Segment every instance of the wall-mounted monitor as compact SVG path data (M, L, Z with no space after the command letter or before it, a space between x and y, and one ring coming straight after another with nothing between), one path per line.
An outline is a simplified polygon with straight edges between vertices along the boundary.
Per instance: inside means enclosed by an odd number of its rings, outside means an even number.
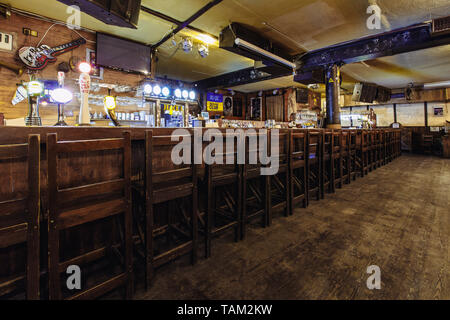
M97 33L97 65L108 68L131 72L146 74L150 74L151 56L151 47L135 42L101 33Z

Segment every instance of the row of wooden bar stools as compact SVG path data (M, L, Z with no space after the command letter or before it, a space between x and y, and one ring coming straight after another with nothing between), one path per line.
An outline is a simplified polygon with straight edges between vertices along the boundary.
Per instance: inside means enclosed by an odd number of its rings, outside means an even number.
M26 242L27 259L25 264L25 275L19 275L11 280L0 282L0 296L15 296L20 290L20 286L12 286L25 279L26 296L30 299L38 299L42 296L52 299L93 299L104 295L117 288L123 288L126 298L132 298L132 274L133 262L131 201L130 186L131 152L131 141L129 133L125 133L123 138L76 141L59 141L56 134L47 135L46 163L41 173L40 136L30 135L28 144L9 146L0 146L0 161L16 159L11 165L15 172L5 179L6 188L14 186L19 189L25 185L29 189L17 199L3 200L3 194L8 194L7 190L2 188L2 201L0 205L0 238L1 248ZM99 165L100 170L92 173L92 168L82 168L87 153L93 154ZM64 279L82 265L83 271L70 288ZM40 232L47 234L42 234L42 239L48 239L46 252L39 252ZM41 177L47 181L43 199L45 206L40 204ZM88 265L105 257L109 258L102 269ZM91 233L96 228L100 228L106 237L100 240ZM48 263L42 274L40 270L41 261L44 256L48 258ZM49 280L42 288L48 294L44 295L40 291L40 278ZM21 161L27 157L28 169L19 170ZM101 165L113 160L114 171ZM24 174L14 174L19 171L28 173L28 181L20 181ZM39 227L40 221L47 222L47 230ZM14 264L20 261L20 257L12 255L8 258L15 258L19 260L10 263ZM114 258L118 262L114 267L111 262ZM95 273L95 280L87 278ZM69 289L77 289L75 294Z

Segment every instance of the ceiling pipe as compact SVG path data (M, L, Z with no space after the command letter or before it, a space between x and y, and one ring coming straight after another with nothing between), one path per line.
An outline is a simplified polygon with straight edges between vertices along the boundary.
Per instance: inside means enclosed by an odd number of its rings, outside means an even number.
M144 6L141 6L141 11L142 11L149 14L159 18L165 21L169 22L178 26L180 26L183 22L176 19L167 15L149 8ZM199 33L208 35L209 36L217 40L218 40L218 37L210 33L198 28L194 27L190 25L187 25L186 28Z
M224 0L214 0L209 3L203 7L193 15L185 21L180 24L180 25L169 34L167 35L157 43L156 44L152 46L152 51L156 49L179 32L188 26L194 21L197 19L213 7L217 5L223 1Z
M431 83L427 83L423 85L424 89L437 89L446 88L450 88L450 80L448 81L444 81Z

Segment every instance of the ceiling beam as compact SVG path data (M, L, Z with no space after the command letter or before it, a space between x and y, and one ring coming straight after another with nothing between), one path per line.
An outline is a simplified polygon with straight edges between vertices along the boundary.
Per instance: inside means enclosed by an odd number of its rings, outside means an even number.
M154 51L156 49L179 32L185 28L213 7L217 5L223 1L224 0L213 0L203 7L189 18L180 24L171 33L167 35L157 43L151 46Z
M176 19L160 12L149 8L144 6L141 6L141 10L144 12L176 25L176 26L180 26L183 22ZM198 28L194 27L190 25L187 25L186 28L187 29L203 34L209 35L211 37L218 40L217 36Z
M400 54L440 46L450 44L450 34L432 34L432 23L424 23L365 38L355 40L314 51L308 53L295 59L297 64L297 72L300 73L324 67L333 64L346 64L366 61L378 58Z
M237 71L198 81L194 83L198 88L203 90L210 89L217 89L228 88L241 85L270 80L287 76L292 75L292 70L288 70L284 68L276 67L268 67L257 69L252 67L250 68L242 69Z

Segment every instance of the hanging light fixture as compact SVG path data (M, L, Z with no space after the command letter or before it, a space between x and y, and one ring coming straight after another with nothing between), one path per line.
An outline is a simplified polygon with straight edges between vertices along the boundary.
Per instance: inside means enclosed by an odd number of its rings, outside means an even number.
M205 58L209 56L209 50L208 46L204 44L200 44L198 48L199 55L203 58Z
M191 40L187 38L185 38L182 43L182 47L184 52L188 53L192 51L193 49L193 44L192 40Z

